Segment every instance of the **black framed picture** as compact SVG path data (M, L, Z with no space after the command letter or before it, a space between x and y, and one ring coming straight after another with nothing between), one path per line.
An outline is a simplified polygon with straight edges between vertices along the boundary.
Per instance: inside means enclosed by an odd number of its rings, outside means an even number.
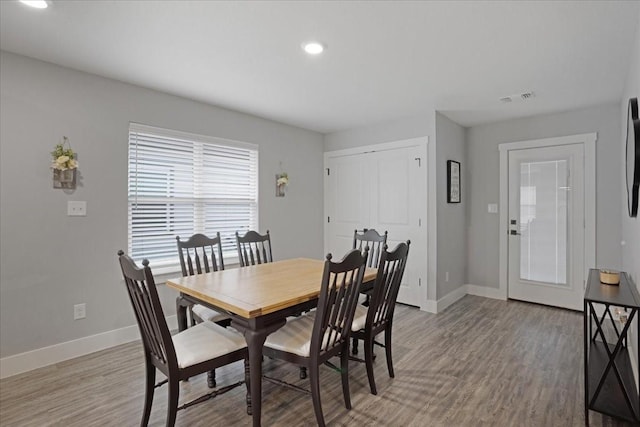
M452 160L447 160L447 203L461 203L461 194L460 171L460 163Z
M638 98L630 98L628 105L627 129L626 144L626 181L628 200L628 210L630 218L637 217L640 193L640 121L638 103Z

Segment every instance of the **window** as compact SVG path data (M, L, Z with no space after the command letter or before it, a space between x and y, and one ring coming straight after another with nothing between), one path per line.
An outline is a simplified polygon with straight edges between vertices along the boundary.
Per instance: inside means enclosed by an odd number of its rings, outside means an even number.
M155 270L170 271L179 265L175 236L185 239L195 233L202 233L211 237L220 232L223 244L223 255L226 261L237 257L235 238L235 231L242 233L258 227L258 153L256 145L157 128L131 123L129 129L128 216L128 247L130 256L135 259L148 258Z

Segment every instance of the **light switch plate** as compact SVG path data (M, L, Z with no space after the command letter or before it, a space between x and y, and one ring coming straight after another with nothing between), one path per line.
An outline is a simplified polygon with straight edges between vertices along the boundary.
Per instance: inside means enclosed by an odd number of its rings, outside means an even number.
M87 205L86 201L68 201L68 205L67 214L69 216L86 216L86 211Z
M493 203L489 203L491 204L488 204L488 212L491 213L498 213L498 204Z

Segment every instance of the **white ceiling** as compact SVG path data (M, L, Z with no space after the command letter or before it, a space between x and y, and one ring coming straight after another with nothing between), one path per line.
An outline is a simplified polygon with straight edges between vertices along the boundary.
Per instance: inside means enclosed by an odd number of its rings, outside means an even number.
M50 62L325 133L425 114L437 109L464 126L517 117L573 109L620 100L639 16L640 2L397 2L285 2L131 1L53 1L47 10L34 10L15 1L0 1L0 48ZM301 49L300 44L313 38L326 44L328 48L320 57L308 57ZM534 100L502 105L497 98L529 90L536 92Z

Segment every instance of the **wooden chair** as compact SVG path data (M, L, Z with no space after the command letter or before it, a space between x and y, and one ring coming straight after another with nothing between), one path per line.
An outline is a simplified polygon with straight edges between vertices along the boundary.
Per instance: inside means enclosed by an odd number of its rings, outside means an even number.
M409 251L410 241L401 243L391 252L387 252L386 244L383 249L370 303L368 308L361 305L357 305L352 326L352 334L353 340L363 339L365 351L365 360L355 358L351 359L365 363L370 387L372 394L377 394L373 370L373 344L379 345L385 348L386 352L387 365L390 378L394 377L391 342L394 308L404 272ZM375 337L384 331L385 345L375 341Z
M224 393L246 382L249 391L248 374L248 354L245 340L242 335L211 322L204 322L172 336L168 328L148 260L142 260L143 267L139 268L131 258L119 250L118 255L126 286L139 328L143 343L146 366L146 379L145 400L141 426L148 426L155 388L168 382L168 403L166 425L172 427L175 423L177 411L186 408ZM190 402L178 407L180 381L225 365L245 359L245 380L214 391ZM155 385L156 369L162 372L168 378ZM249 400L247 397L247 411L250 412Z
M388 232L386 230L382 236L374 229L365 229L360 232L356 229L354 232L353 244L352 248L362 251L365 247L369 247L369 257L367 263L367 267L373 268L377 268L379 263L382 251L387 241Z
M259 264L273 262L270 237L269 231L267 230L266 235L261 235L255 231L251 230L241 237L237 231L236 234L236 239L238 254L240 265L242 267Z
M264 236L256 232L251 230L241 237L237 231L236 234L236 239L238 254L241 267L258 264L274 262L273 261L269 229ZM307 372L305 367L301 365L299 372L299 376L302 380L307 378Z
M380 257L386 243L387 241L388 233L386 230L382 236L374 229L370 229L364 228L361 233L356 229L354 232L353 244L352 248L361 250L362 251L364 247L369 247L369 256L367 264L367 267L373 268L377 268L380 261ZM371 292L367 292L366 295L363 295L360 301L364 306L368 306L370 302ZM357 356L358 353L358 340L354 338L352 346L352 353Z
M220 233L218 231L215 238L210 238L202 234L196 234L192 236L186 241L181 241L180 236L176 236L178 251L182 274L184 277L196 274L200 274L224 270ZM184 301L183 297L178 297L177 304L180 306L188 306L191 317L191 325L207 320L218 323L222 323L230 319L228 315L198 304L193 304ZM179 331L184 330L186 325L179 325Z
M220 234L218 231L215 238L210 238L203 234L195 234L185 241L180 241L180 236L176 236L178 251L182 274L184 277L196 274L208 273L214 271L224 270L224 264ZM191 326L204 321L211 321L225 327L230 325L230 316L226 313L220 312L200 304L194 304L187 300L182 296L177 296L176 303L177 308L182 307L187 307L191 320ZM208 384L210 388L216 388L215 371L211 371L208 375ZM186 322L180 321L178 327L180 332L186 329Z
M362 283L368 252L362 253L358 250L352 250L341 261L336 263L331 261L331 254L327 255L325 263L317 310L290 320L284 326L267 337L263 351L265 355L306 367L309 371L313 404L318 426L325 426L321 403L319 381L319 366L324 363L341 372L343 394L346 408L351 410L348 376L348 357L349 338L359 290ZM329 363L329 359L335 356L340 356L340 370ZM303 391L308 391L266 376L265 379Z

